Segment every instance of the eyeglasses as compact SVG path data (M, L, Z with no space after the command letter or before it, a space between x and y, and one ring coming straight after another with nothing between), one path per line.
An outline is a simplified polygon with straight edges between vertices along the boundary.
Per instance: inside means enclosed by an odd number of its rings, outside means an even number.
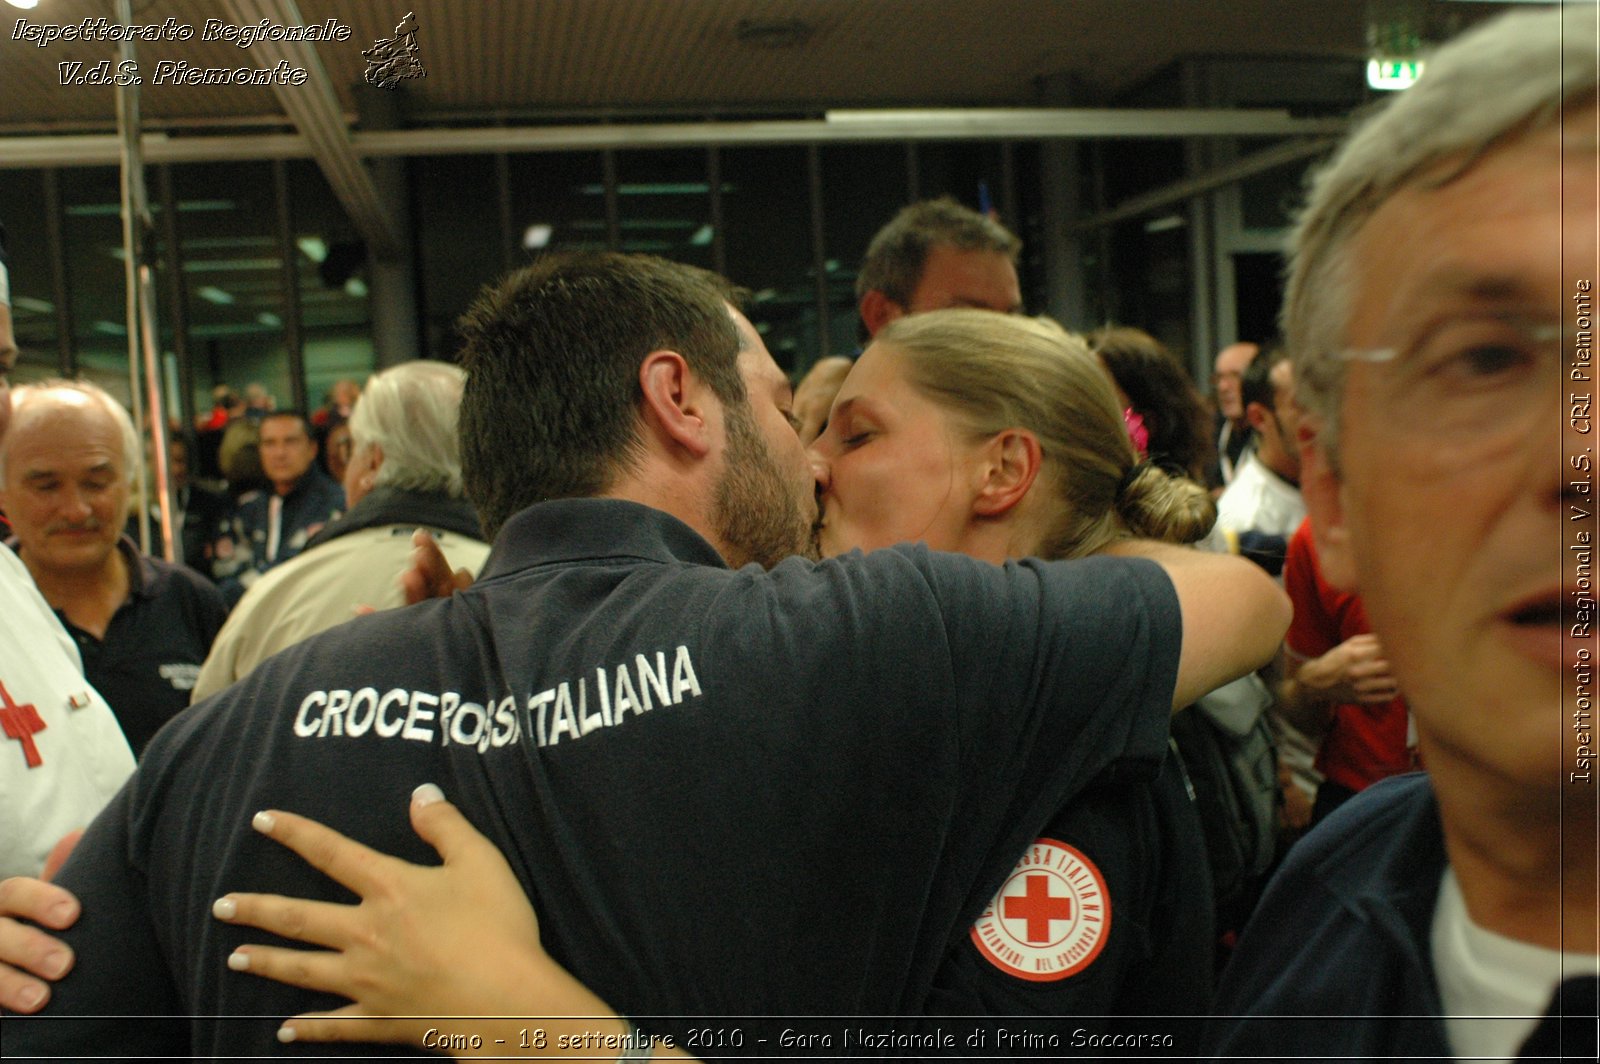
M1433 326L1408 348L1351 349L1337 353L1340 360L1380 365L1385 371L1378 390L1387 417L1398 418L1444 443L1463 442L1525 430L1533 417L1544 416L1552 426L1556 423L1562 347L1562 325L1514 316L1484 316L1445 319Z

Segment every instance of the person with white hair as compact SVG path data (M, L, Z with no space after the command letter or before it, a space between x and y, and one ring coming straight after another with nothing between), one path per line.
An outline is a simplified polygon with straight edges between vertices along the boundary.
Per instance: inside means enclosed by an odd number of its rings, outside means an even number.
M86 381L54 380L15 389L10 429L0 447L0 502L11 524L11 545L79 648L87 678L111 705L136 756L163 724L188 706L190 689L227 612L220 591L197 572L142 553L124 533L141 448L129 413L106 391Z
M77 647L35 585L26 567L12 551L0 549L0 876L38 875L61 840L89 822L134 770L134 758L121 729L106 702L85 679ZM9 380L16 353L8 317L0 314L0 445L4 442L12 407ZM34 987L16 987L25 1005ZM4 279L3 258L0 254L0 288Z
M309 541L304 552L267 572L251 587L229 617L201 671L192 695L197 702L244 676L270 655L353 617L356 607L389 608L403 603L398 577L410 564L415 530L427 529L455 562L475 572L489 554L471 506L463 497L457 422L465 374L456 366L436 361L413 361L394 366L372 377L356 403L349 423L353 447L343 484L350 511L328 524Z
M1317 177L1293 235L1283 323L1304 410L1302 484L1325 578L1360 595L1412 711L1425 772L1380 781L1338 809L1292 851L1245 933L1218 995L1215 1052L1228 1059L1594 1058L1597 996L1597 805L1589 696L1596 643L1587 556L1595 534L1590 427L1565 400L1592 393L1592 290L1597 278L1597 91L1600 87L1595 7L1569 6L1494 20L1437 51L1419 82L1358 129Z

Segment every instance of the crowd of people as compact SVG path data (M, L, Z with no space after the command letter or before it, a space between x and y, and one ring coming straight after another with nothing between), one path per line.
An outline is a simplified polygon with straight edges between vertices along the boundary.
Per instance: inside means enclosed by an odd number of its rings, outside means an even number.
M1283 335L1221 350L1209 409L1176 355L1138 328L1107 326L1083 337L1021 312L1018 239L995 220L944 199L907 206L870 243L857 285L865 350L788 380L723 277L649 256L551 253L485 289L461 320L459 363L407 362L333 396L322 420L268 409L253 419L263 485L216 524L206 577L141 555L123 533L138 437L113 398L81 381L25 386L0 403L0 500L15 537L0 566L13 649L0 656L7 755L0 768L0 1006L17 1011L0 1030L6 1056L259 1056L291 1043L364 1042L476 1055L748 1056L807 1048L932 1056L1067 1052L1102 1057L1593 1059L1600 969L1596 792L1561 708L1595 641L1568 628L1581 597L1556 546L1588 496L1564 452L1588 453L1554 399L1588 317L1559 294L1592 289L1600 179L1594 10L1506 15L1441 48L1417 85L1363 120L1318 173L1290 240ZM349 426L341 488L316 467L317 432Z

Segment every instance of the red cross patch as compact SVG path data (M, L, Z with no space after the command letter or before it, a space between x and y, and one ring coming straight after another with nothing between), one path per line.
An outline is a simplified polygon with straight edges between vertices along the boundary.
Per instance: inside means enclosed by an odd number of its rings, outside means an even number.
M29 768L42 766L42 758L33 739L34 734L47 728L34 705L27 703L17 705L4 685L0 682L0 725L6 737L20 742L26 762Z
M1111 902L1104 878L1097 866L1076 848L1052 839L1040 838L1030 846L972 928L971 938L980 955L1000 970L1024 980L1043 982L1060 980L1084 970L1095 960L1106 943L1111 921Z

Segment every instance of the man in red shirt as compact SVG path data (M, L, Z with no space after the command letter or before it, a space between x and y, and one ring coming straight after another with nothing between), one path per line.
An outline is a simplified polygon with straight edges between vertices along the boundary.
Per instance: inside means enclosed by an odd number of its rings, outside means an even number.
M1288 667L1279 707L1301 731L1323 736L1314 766L1323 776L1312 811L1312 825L1372 783L1414 768L1414 740L1409 734L1409 713L1376 635L1372 634L1360 597L1327 584L1320 570L1309 521L1304 521L1290 540L1284 572L1285 588L1295 609L1286 641Z

